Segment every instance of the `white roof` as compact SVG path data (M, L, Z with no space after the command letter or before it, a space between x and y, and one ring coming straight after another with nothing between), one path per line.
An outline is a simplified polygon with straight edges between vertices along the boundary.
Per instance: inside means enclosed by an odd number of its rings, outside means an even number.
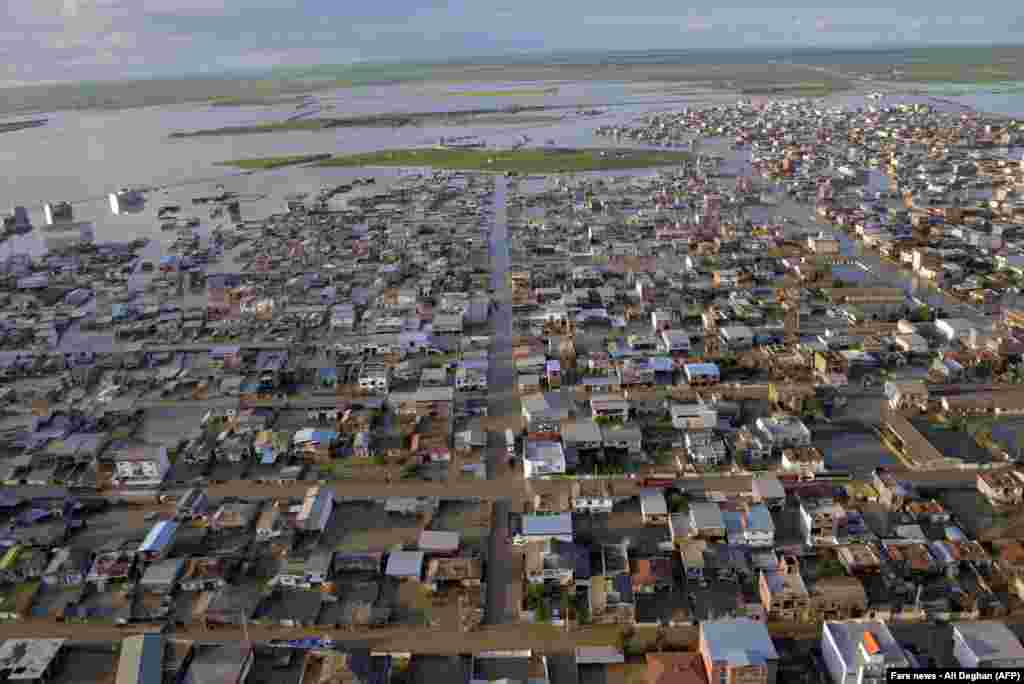
M571 513L562 513L554 515L538 515L530 514L522 516L522 536L560 536L573 534L573 523Z
M394 551L389 554L386 570L386 575L394 577L417 577L421 576L424 557L423 551Z
M9 639L0 646L0 668L10 671L6 674L6 679L13 680L36 680L42 678L46 669L58 654L64 643L65 639L44 639Z
M444 552L455 551L459 548L460 542L460 534L457 532L430 530L425 530L420 533L418 544L419 548L424 551L435 551Z
M765 477L755 477L752 481L752 489L753 493L763 499L784 499L786 496L784 489L777 477L771 476Z
M667 503L663 492L659 489L643 489L640 494L640 502L643 513L650 515L668 515L668 510Z

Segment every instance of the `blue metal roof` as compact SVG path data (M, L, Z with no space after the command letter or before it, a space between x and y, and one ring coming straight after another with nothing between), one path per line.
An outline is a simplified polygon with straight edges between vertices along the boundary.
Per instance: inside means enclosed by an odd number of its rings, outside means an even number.
M154 525L139 548L139 552L151 552L160 551L167 547L173 540L178 527L178 523L170 521L161 521Z
M708 649L711 660L733 662L739 652L745 654L744 659L757 661L770 660L778 660L778 655L768 631L764 623L746 618L731 619L701 622L701 626Z

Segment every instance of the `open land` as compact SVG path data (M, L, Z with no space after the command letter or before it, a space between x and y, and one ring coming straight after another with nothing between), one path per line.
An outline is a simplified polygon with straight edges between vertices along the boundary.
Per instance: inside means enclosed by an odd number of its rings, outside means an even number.
M559 91L559 87L539 87L537 88L515 88L488 90L476 90L475 89L446 91L445 95L449 97L476 97L480 98L501 97L534 97L557 94Z
M462 150L425 148L421 149L393 150L357 155L332 156L326 159L313 160L320 167L384 167L389 166L500 172L537 173L635 169L681 164L691 156L684 152L632 150L622 151L595 149L534 149L502 150L474 149ZM230 161L223 164L245 169L260 168L272 168L311 161L307 158L286 158L276 158Z
M224 161L221 165L234 167L245 170L267 170L326 161L333 157L329 154L320 154L316 155L299 155Z
M241 126L230 126L192 131L182 131L171 133L169 137L173 139L275 133L290 131L319 131L342 128L372 128L379 127L390 128L408 126L425 125L429 123L448 122L458 123L472 117L499 114L509 115L521 112L535 112L544 111L543 107L510 106L502 109L479 109L463 111L444 111L392 114L378 114L350 117L326 117L296 118L253 125Z

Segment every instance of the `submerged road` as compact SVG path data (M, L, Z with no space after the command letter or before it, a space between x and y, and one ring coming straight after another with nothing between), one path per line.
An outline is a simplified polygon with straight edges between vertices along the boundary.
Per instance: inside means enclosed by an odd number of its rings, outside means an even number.
M506 418L518 412L519 405L512 391L515 379L512 357L512 321L511 298L508 276L510 261L506 204L507 182L505 176L495 176L494 209L489 244L491 267L491 286L495 293L495 309L492 314L493 333L491 343L488 386L489 394L488 416L492 418ZM517 565L510 543L509 517L511 506L509 496L521 497L522 488L519 482L520 487L516 489L501 487L507 493L494 501L493 512L494 519L489 542L486 582L485 623L494 625L515 621L519 616L511 584L521 581L514 571ZM488 481L506 485L513 473L509 473L507 446L504 435L491 431L488 436L487 462L486 464Z

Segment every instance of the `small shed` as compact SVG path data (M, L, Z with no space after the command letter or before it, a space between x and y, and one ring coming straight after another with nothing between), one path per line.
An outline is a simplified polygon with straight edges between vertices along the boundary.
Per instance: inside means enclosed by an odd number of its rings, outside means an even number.
M424 552L434 554L449 554L456 553L459 549L461 540L459 533L447 531L425 530L420 533L418 544L419 550Z
M425 555L423 551L394 551L389 554L385 574L390 577L394 577L400 579L413 579L418 581L422 576L424 560Z

